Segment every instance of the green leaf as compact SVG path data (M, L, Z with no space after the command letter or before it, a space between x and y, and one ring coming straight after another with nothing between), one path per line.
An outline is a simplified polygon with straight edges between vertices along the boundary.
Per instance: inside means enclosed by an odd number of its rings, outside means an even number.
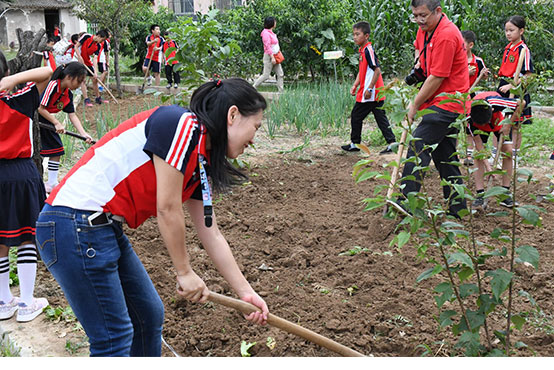
M538 271L539 259L539 254L536 248L531 246L525 245L524 246L518 247L515 251L518 256L515 261L519 263L523 263L525 262L529 263Z
M464 267L458 272L458 276L461 282L465 281L466 280L471 276L473 275L474 271L473 269L468 267Z
M513 276L513 273L506 271L502 269L498 269L493 271L489 271L484 275L487 277L492 275L491 287L494 298L499 299L501 295L508 287L510 283Z
M517 330L521 330L523 326L526 322L526 319L519 315L514 315L510 317L513 324L514 324Z
M479 354L480 343L479 338L479 333L465 332L460 336L460 338L456 344L454 348L465 348L465 356L478 356Z
M439 317L439 325L444 328L452 324L454 322L451 318L457 314L457 312L453 310L442 311Z
M251 357L251 354L248 352L250 348L257 344L255 343L257 342L249 343L245 342L247 341L243 341L242 340L240 349L241 353L241 356L244 357Z
M461 298L465 298L473 294L479 293L478 292L479 290L477 285L475 284L461 284L459 288Z
M419 283L422 281L427 279L441 272L443 268L439 265L435 265L435 266L430 268L426 270L416 278L416 282Z
M519 349L523 348L527 348L528 346L523 342L519 341L514 344L514 345L515 348Z
M500 212L488 213L487 216L496 217L506 217L510 216L510 213L506 211L498 211Z
M469 267L473 269L475 268L471 259L467 254L459 252L455 253L452 253L449 257L448 262L449 264L453 264L455 262L453 261L458 262L465 266Z
M520 215L524 220L523 222L530 225L539 226L541 222L538 213L534 211L539 208L538 207L527 205L523 205L525 206L516 207L516 209Z
M401 248L409 241L411 234L408 232L403 231L398 234L398 248Z
M493 196L502 195L502 194L505 195L509 193L509 191L503 187L501 187L495 186L488 190L487 190L483 196L484 198L488 198Z
M444 282L440 284L435 288L435 292L440 293L442 293L442 295L433 297L435 300L438 308L440 309L444 304L446 302L453 298L453 291L451 286L449 282Z
M537 304L533 297L527 291L521 290L518 293L519 296L524 297L529 300L530 303L534 306L538 305Z

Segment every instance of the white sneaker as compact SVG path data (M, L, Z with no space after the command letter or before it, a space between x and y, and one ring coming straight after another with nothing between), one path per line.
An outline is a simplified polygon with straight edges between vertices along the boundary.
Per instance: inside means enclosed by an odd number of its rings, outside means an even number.
M27 322L32 320L42 313L44 309L48 306L48 302L46 298L33 298L33 302L31 305L27 305L21 301L19 305L18 311L16 319L19 322Z
M0 320L3 320L11 318L19 308L20 298L16 297L13 297L11 301L7 303L0 301Z
M152 76L148 76L147 79L147 85L150 86L151 86L152 82Z
M178 89L178 85L176 82L174 85L175 90L176 89Z

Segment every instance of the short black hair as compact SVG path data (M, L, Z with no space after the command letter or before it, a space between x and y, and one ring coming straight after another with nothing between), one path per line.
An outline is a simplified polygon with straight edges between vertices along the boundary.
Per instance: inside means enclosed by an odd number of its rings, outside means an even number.
M461 32L464 40L468 42L469 43L471 42L475 43L476 39L476 36L474 32L469 30L466 30Z
M441 5L439 0L412 0L411 5L412 7L416 8L422 6L422 5L426 5L429 10L433 11Z
M160 26L157 24L153 24L150 26L150 30L151 32L154 31L155 28Z
M275 18L270 16L264 19L264 28L267 29L271 29L275 24Z
M169 36L169 31L166 30L164 33L164 36Z
M486 124L490 122L492 117L492 108L489 104L484 101L477 101L472 104L470 113L470 117L473 123L481 125Z
M370 34L371 30L369 23L364 21L362 21L353 25L353 29L357 29L362 31L365 34Z
M97 31L96 35L102 38L104 38L106 39L110 37L109 33L107 29L102 29L98 31Z
M74 34L71 36L71 40L73 43L77 43L79 38L79 34Z

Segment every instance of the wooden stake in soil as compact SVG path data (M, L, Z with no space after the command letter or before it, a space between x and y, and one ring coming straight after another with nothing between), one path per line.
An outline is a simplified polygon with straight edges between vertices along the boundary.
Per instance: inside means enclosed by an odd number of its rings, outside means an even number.
M330 350L345 357L365 357L364 355L354 350L316 333L279 317L269 313L267 321L268 324L305 339ZM216 293L210 292L208 299L209 301L235 309L246 315L256 311L261 311L257 307L249 303L233 298Z
M400 165L401 160L403 155L408 130L404 127L397 151L396 162L396 166L394 166L389 186L386 197L386 200L390 200L394 190L394 186L396 182L398 176ZM388 211L388 207L386 204L383 212L384 216Z

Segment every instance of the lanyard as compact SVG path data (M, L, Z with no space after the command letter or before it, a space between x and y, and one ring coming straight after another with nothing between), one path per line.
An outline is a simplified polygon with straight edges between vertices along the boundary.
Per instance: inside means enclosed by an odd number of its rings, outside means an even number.
M206 227L212 227L212 217L213 211L210 187L205 169L205 165L207 162L204 156L200 153L198 154L199 164L199 170L201 185L203 206L204 210L204 219Z
M428 76L428 63L426 51L427 50L427 46L430 42L435 32L438 27L444 16L444 13L439 20L436 27L435 28L431 33L427 39L427 33L425 33L424 38L424 42L423 51L425 62L425 75Z

